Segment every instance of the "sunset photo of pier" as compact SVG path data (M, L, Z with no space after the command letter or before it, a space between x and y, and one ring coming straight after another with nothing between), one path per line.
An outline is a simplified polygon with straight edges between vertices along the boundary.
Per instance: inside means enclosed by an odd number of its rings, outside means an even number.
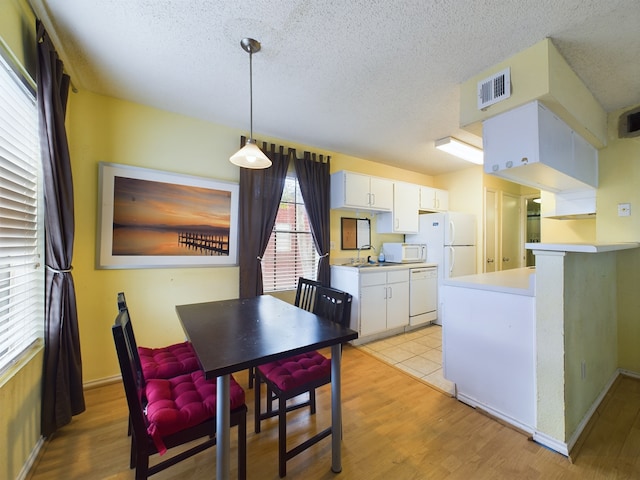
M228 256L231 215L231 191L116 176L114 179L112 256Z

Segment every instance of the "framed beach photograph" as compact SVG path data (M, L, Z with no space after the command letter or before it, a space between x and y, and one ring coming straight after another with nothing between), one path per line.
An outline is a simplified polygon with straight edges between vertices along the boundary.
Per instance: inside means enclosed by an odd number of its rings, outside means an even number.
M96 267L104 269L237 266L238 184L200 177L124 165L100 162L99 167L99 198Z

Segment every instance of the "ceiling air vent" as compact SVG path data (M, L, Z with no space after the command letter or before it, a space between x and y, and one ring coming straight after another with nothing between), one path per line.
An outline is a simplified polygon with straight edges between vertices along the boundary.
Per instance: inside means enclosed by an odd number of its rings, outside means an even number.
M640 137L640 107L626 112L621 115L619 119L619 138L627 138Z
M510 67L483 80L479 81L477 85L478 91L478 109L480 110L510 97L511 93L510 72Z

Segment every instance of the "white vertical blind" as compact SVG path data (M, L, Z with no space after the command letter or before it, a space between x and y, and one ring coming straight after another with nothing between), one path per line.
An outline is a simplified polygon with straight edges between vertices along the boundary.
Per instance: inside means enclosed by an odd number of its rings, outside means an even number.
M37 107L34 94L28 89L5 60L0 55L0 372L18 358L20 354L36 340L43 337L44 313L44 285L42 261L43 241L41 182L41 170L39 146Z
M297 281L300 276L313 280L317 279L317 267L319 256L316 251L311 232L309 221L296 177L287 177L275 224L266 250L262 260L263 282L263 288L265 292L288 290L295 290L297 286Z

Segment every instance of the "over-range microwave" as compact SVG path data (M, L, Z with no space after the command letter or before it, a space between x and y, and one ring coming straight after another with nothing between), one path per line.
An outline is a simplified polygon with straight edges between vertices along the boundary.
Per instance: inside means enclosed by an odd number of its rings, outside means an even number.
M409 263L422 262L426 261L426 245L422 244L394 243L383 243L382 248L386 262L397 263Z

